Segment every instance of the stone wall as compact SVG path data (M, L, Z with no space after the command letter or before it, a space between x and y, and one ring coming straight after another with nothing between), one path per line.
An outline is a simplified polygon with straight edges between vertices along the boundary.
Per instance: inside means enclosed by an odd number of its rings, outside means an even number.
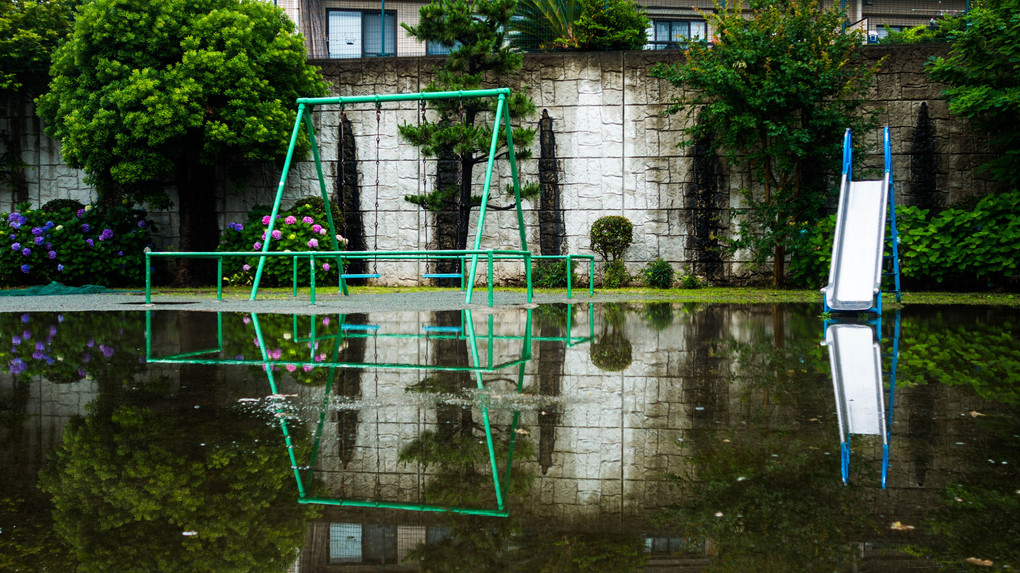
M669 83L647 76L654 63L682 58L681 53L636 51L528 55L509 87L530 93L539 111L524 126L537 128L543 111L548 112L556 140L559 199L565 236L558 239L568 253L590 253L588 232L593 221L604 214L626 215L635 225L635 242L624 257L631 273L636 273L649 261L660 256L680 270L688 266L718 282L734 281L746 273L737 261L710 263L717 236L729 227L729 208L739 206L739 190L751 184L747 173L733 172L709 156L700 173L691 150L677 148L685 118L661 113L677 91ZM891 126L897 199L903 204L948 204L995 188L976 169L989 155L967 121L950 116L939 85L929 82L922 66L932 53L944 53L945 46L866 46L863 51L869 63L887 57L869 96L882 122ZM398 140L397 125L419 121L415 102L384 105L377 120L373 104L347 107L356 141L366 249L423 249L435 244L435 219L403 198L435 186L435 160L422 161L417 149ZM420 92L426 88L440 59L434 57L317 61L336 95ZM93 198L80 173L61 164L56 144L40 132L38 119L21 117L31 203L35 206L56 197ZM243 219L250 206L270 203L279 177L278 169L256 166L245 188L220 193L221 225ZM339 121L337 106L322 106L315 113L328 192L336 191ZM511 249L519 245L516 217L512 211L489 211L482 245ZM319 193L314 166L308 161L295 163L285 190L285 205L298 197ZM381 282L389 284L418 283L422 263L386 263ZM538 198L524 202L528 244L537 253L539 240ZM925 115L935 135L931 151L922 162L915 131ZM934 199L913 197L916 184L934 164ZM498 190L509 181L506 161L497 164L493 203L507 203ZM538 143L531 159L519 163L523 179L538 182ZM165 247L173 247L176 216L161 212ZM496 270L503 279L520 279L520 266L507 263ZM10 194L0 191L0 203L5 210L14 204ZM706 180L718 182L718 189L705 195ZM0 117L0 131L18 118ZM882 157L869 157L869 165L879 166ZM476 169L475 177L480 187L483 169ZM862 136L877 142L878 132Z

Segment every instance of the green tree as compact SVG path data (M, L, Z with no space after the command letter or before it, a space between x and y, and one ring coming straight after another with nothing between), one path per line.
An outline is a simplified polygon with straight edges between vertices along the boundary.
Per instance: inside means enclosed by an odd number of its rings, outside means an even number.
M124 195L143 202L165 198L165 187L177 187L181 251L214 251L218 237L215 192L222 168L281 158L285 153L296 110L294 103L296 97L325 95L326 87L315 68L307 65L303 40L281 8L255 0L96 0L82 6L72 38L55 52L49 91L37 100L48 133L61 142L64 159L72 167L82 168L104 201ZM194 280L190 265L180 264L176 281L184 283Z
M78 2L74 0L42 0L30 1L0 0L0 98L12 118L8 132L0 135L5 141L7 149L0 157L0 182L8 182L12 192L11 206L27 200L27 182L24 175L24 163L21 158L22 114L31 100L46 87L51 54L71 30L73 23L73 9Z
M948 56L935 59L929 70L931 79L950 85L943 93L948 98L950 111L969 119L989 136L989 143L1001 152L999 156L983 165L991 176L1013 188L1020 186L1020 38L1020 12L1015 1L978 3L966 16L966 25L955 34Z
M527 50L612 50L639 49L647 42L646 31L649 21L643 10L631 0L522 0L519 5L517 16L511 23L510 45L518 49Z
M439 247L453 249L466 249L471 210L482 201L480 196L472 194L474 167L487 161L493 126L492 116L496 105L495 99L465 99L460 101L431 100L432 107L439 114L438 120L400 126L400 135L419 148L424 155L440 158L439 175L436 186L426 194L407 196L407 200L436 213ZM435 80L428 85L427 91L469 90L482 88L484 84L503 83L521 68L523 56L509 47L505 40L505 32L516 10L517 0L494 0L490 2L475 2L471 0L437 0L420 8L420 22L414 26L402 24L409 34L422 42L433 42L452 50L438 69ZM533 114L536 107L529 96L515 91L507 101L510 119L518 121ZM531 128L514 128L515 156L520 160L530 157L529 149L534 140L535 130ZM530 183L521 190L525 196L537 194L538 186ZM498 158L507 155L505 140L499 139ZM486 209L508 209L514 206L487 205ZM451 227L456 233L450 236Z
M691 44L683 61L672 65L658 64L651 75L668 80L685 91L670 105L669 113L684 111L693 120L684 131L686 146L703 137L709 137L735 168L749 165L755 185L743 190L745 210L730 248L750 250L755 264L763 267L771 258L774 285L784 285L786 246L795 240L802 225L820 216L820 209L831 192L823 165L838 169L842 135L847 128L862 130L874 126L874 114L864 114L864 96L877 68L860 65L855 56L862 39L858 32L842 34L843 13L823 9L817 0L750 0L750 17L745 17L738 2L704 15L717 35L713 45Z

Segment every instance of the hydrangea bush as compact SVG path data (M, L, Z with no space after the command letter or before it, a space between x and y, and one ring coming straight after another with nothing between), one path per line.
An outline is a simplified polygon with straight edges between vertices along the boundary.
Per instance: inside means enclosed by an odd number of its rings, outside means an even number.
M270 252L332 251L332 242L329 235L328 221L323 211L317 208L314 201L299 201L288 210L279 212L271 237ZM254 207L245 223L230 222L221 237L218 251L258 252L263 248L270 219L266 207ZM250 285L253 281L258 263L258 256L246 257L232 257L224 259L224 274L229 284ZM293 265L291 258L273 257L268 258L262 276L262 286L288 286L292 285ZM316 284L336 283L339 279L336 260L323 258L316 261ZM301 286L309 286L310 280L308 263L306 258L298 263L298 281ZM347 241L341 235L337 235L339 247L343 249ZM339 221L334 217L335 224L340 225Z
M49 211L28 209L28 204L19 205L15 211L1 214L0 227L4 232L0 240L0 285L7 286L46 284L54 280L67 285L97 284L105 286L138 285L144 282L144 250L152 247L150 240L153 227L144 210L137 209L125 202L114 206L87 205L79 209L65 207Z

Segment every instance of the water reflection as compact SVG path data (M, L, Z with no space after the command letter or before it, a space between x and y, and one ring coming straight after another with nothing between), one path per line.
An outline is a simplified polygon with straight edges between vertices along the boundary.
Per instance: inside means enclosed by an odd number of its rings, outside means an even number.
M865 425L841 423L839 403L849 413L857 395L836 385L828 348L817 344L826 327L814 305L622 305L544 307L484 313L406 313L310 317L162 312L157 313L0 315L0 480L0 564L10 570L102 569L118 558L118 570L187 570L219 567L313 571L356 563L394 570L560 571L669 569L682 565L707 570L839 570L917 566L964 568L968 558L1016 567L1020 496L1016 492L1020 454L1020 352L1013 340L1017 310L910 306L903 311L894 397L888 372L875 381L874 343L886 354L894 350L892 319L862 338L873 361L866 380L883 401L871 400L873 418L886 420L877 435L858 435ZM490 515L404 510L400 506L483 509ZM841 431L854 452L846 471L836 444Z
M892 418L896 376L898 366L901 311L894 311L894 323L891 341L886 342L888 353L882 353L882 315L865 320L827 319L824 323L824 337L822 344L827 347L833 383L840 438L841 473L844 484L848 481L851 449L850 440L852 435L877 436L882 440L882 488L886 487L889 463L890 422ZM888 370L883 365L883 357L887 358Z

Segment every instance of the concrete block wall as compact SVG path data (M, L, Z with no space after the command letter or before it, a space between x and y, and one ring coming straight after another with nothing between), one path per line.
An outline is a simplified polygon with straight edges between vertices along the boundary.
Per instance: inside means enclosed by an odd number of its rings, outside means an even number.
M611 214L624 215L635 224L635 241L625 254L625 262L633 275L659 255L679 270L688 265L692 206L684 195L694 183L693 162L687 150L678 148L686 118L662 113L678 91L667 82L647 76L654 63L676 61L681 52L638 51L526 55L523 69L508 81L512 89L529 93L539 112L521 125L536 128L543 108L553 120L568 252L590 253L589 228L596 218ZM871 108L880 109L880 121L891 126L897 194L902 205L911 179L911 138L922 102L927 105L937 137L937 187L945 205L997 189L976 168L990 156L979 134L975 134L967 121L950 115L940 86L929 81L923 67L929 56L945 53L946 47L928 44L912 46L869 46L862 49L866 63L883 63L869 95ZM397 125L417 122L420 114L415 102L383 105L377 126L374 104L351 106L346 109L355 133L366 244L370 249L425 249L436 234L434 218L403 198L434 186L435 161L423 161L417 149L399 140ZM337 96L420 92L427 87L442 57L316 60ZM43 134L29 110L9 111L3 122L24 121L24 160L29 163L30 200L35 207L57 196L89 201L96 197L79 172L60 163L58 145ZM280 177L277 167L256 165L242 190L225 183L219 198L222 229L230 221L242 221L252 206L271 203ZM324 106L314 111L327 190L331 195L336 189L339 124L338 106ZM519 244L515 211L488 211L482 245L486 248L517 248ZM303 196L320 194L314 165L308 160L294 163L284 193L284 206ZM379 284L417 284L425 266L420 262L386 263ZM750 184L748 173L724 171L723 209L739 206L739 191ZM524 217L529 247L538 244L537 200L524 200ZM501 191L509 181L507 161L500 161L493 175L492 204L508 204ZM153 213L162 228L161 242L170 249L176 241L176 214ZM520 263L497 264L496 275L503 280L520 280L523 274ZM725 265L724 280L738 280L745 275L739 256ZM523 181L537 181L537 158L518 163ZM479 194L485 167L479 165L473 174ZM12 207L12 199L0 189L0 205ZM867 161L873 168L882 165L878 153ZM854 135L878 142L878 132Z

